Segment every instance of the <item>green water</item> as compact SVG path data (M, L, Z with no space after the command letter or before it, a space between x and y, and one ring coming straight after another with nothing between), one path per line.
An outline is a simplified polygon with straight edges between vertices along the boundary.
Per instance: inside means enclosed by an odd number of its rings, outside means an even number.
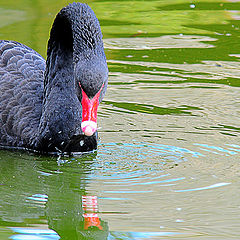
M185 239L204 240L208 239L221 240L240 239L240 192L239 188L240 166L239 120L240 112L240 42L240 2L205 0L200 1L174 0L123 1L100 0L98 1L83 1L90 5L99 19L102 28L109 71L109 84L107 94L99 110L98 119L100 142L97 153L69 158L44 157L21 152L0 151L0 239L85 239L102 240ZM24 0L16 1L10 0L6 1L0 0L0 38L19 41L29 46L46 58L46 44L52 22L56 13L70 1ZM89 222L86 215L93 212L95 217ZM91 199L90 195L94 198L86 204L84 199Z

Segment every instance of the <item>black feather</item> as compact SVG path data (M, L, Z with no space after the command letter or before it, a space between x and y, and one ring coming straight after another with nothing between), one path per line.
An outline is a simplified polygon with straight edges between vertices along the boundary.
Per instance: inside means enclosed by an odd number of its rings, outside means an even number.
M94 13L90 7L85 4L77 3L73 3L64 8L57 14L52 27L48 43L47 58L46 62L39 54L30 48L20 43L12 41L0 41L0 146L21 147L31 149L43 152L56 151L75 151L79 152L84 151L90 151L96 148L97 144L97 133L90 137L83 135L81 128L82 113L81 100L80 82L89 97L94 96L104 83L104 89L102 90L100 102L106 92L108 71L103 46L101 29L98 21Z

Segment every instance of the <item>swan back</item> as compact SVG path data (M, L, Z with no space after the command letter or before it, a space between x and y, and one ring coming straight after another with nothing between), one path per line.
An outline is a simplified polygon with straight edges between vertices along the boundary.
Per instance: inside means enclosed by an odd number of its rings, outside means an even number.
M11 41L0 41L0 118L0 145L6 145L23 147L29 147L31 144L32 138L36 137L40 117L41 117L43 91L43 83L45 68L45 61L37 52L22 44Z

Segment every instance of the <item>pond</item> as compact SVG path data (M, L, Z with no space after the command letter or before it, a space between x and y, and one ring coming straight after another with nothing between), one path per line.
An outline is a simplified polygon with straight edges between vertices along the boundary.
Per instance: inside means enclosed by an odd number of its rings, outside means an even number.
M101 239L115 240L172 239L219 239L240 239L240 192L239 188L240 166L240 61L239 33L240 23L240 3L236 0L201 0L197 1L181 0L127 0L121 1L107 0L85 0L95 12L101 24L109 70L109 84L107 94L99 109L100 141L97 152L74 157L39 156L24 152L0 151L0 239ZM46 44L53 19L56 13L70 1L54 0L17 1L9 0L0 2L0 38L19 41L29 46L46 58Z

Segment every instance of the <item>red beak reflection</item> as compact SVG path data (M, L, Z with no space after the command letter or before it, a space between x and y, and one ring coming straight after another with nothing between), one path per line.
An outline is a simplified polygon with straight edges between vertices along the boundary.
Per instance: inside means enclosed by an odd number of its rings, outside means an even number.
M82 196L82 205L84 213L83 212L84 222L84 229L87 230L89 229L87 228L94 226L98 228L99 230L103 230L102 225L101 227L101 222L97 214L98 210L97 196Z

